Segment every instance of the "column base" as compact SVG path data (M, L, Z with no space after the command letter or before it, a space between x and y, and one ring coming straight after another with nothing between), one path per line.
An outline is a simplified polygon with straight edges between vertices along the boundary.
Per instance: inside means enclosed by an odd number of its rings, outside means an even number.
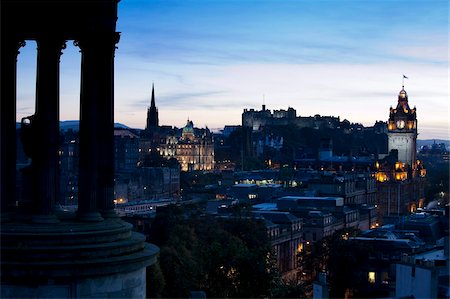
M14 222L2 224L0 228L0 235L1 239L0 250L2 263L1 267L0 298L137 298L144 299L146 286L145 268L156 262L159 249L154 245L145 243L145 236L132 231L132 225L119 219L107 219L101 222L80 222L69 218L63 219L57 224L44 224L38 225L28 222Z
M50 215L32 215L31 219L32 223L37 223L48 224L59 223L59 222L58 218L54 215L52 214L48 214Z
M2 212L0 217L0 221L1 223L5 223L11 221L11 217L10 213L6 212Z
M112 210L108 210L100 211L102 217L105 218L119 218L119 216L114 209L110 209Z
M99 222L104 220L104 218L97 212L85 212L83 213L77 213L77 218L79 221L86 222Z

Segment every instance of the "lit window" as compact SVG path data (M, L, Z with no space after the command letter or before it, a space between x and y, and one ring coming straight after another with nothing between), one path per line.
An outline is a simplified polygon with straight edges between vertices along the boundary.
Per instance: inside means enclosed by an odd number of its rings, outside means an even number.
M368 282L374 284L375 282L375 272L369 272L368 275Z

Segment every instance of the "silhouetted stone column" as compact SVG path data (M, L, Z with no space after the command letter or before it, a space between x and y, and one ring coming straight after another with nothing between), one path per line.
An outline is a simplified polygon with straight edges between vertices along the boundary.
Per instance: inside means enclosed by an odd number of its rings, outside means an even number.
M1 181L0 193L1 209L1 217L2 221L8 220L7 213L13 209L15 203L16 153L16 97L17 57L19 48L25 45L25 41L19 41L5 37L2 37L1 62L1 96L0 103L1 121L0 126L1 130L0 135L0 141L1 145L0 152L1 154L0 159L1 171L0 175Z
M87 220L99 220L98 211L104 218L117 217L114 208L114 115L114 56L115 46L119 37L118 33L100 34L97 39L89 39L77 41L82 51L82 72L80 138L80 149L79 208L80 218Z
M98 116L99 138L100 146L98 160L99 174L98 195L97 200L98 208L104 218L118 217L114 209L114 116L114 55L116 44L119 40L119 33L114 32L109 34L104 34L101 38L97 40L98 44L96 53L98 65L100 70L98 79L100 88L99 93L99 112Z
M33 209L32 222L47 223L59 222L53 213L54 207L59 190L59 157L58 153L59 149L59 69L61 50L66 47L64 40L42 38L37 40L37 67L36 90L36 112L33 124L34 128L36 144L33 145L35 153L32 161L33 177Z
M102 72L102 67L99 63L98 50L96 41L92 37L74 42L80 47L82 55L81 60L81 88L80 111L79 146L79 179L78 186L79 190L78 199L78 218L82 221L102 221L103 219L98 211L97 203L98 199L99 172L98 161L100 150L101 128L99 124L101 89L99 82Z

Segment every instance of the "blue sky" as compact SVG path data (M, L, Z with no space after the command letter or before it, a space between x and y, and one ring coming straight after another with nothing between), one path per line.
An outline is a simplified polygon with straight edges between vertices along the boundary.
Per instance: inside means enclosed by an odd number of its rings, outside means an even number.
M389 0L373 1L365 0L231 1L183 0L179 1L123 0L119 2L117 29L121 34L115 61L115 121L139 128L145 127L146 109L150 102L151 86L154 81L160 124L183 126L189 117L197 127L221 128L225 125L240 124L243 108L260 108L264 100L268 109L296 108L298 116L331 115L370 126L378 120L387 120L390 106L396 105L404 74L410 78L404 81L411 106L416 106L419 120L419 138L449 138L449 71L448 67L449 37L449 2L445 0ZM70 41L61 58L61 119L78 119L80 52ZM18 83L18 118L33 113L35 62L35 45L30 41L19 56Z

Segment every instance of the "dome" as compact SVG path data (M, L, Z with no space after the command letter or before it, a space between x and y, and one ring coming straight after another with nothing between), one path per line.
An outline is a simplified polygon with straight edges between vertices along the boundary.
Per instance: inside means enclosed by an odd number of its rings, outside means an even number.
M182 130L182 137L188 139L192 139L194 136L194 126L192 121L188 120L186 125L185 126Z
M187 123L183 129L183 132L193 132L193 128L194 126L192 121L188 120Z

